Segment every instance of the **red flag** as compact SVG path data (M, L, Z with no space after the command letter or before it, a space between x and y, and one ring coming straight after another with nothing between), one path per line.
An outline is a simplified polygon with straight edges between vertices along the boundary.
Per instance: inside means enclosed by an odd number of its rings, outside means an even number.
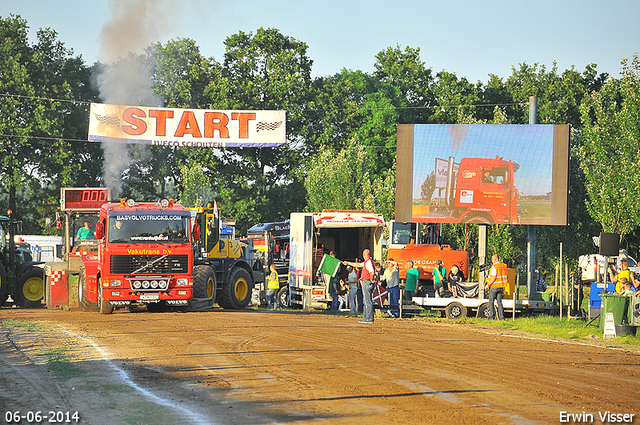
M378 283L374 289L372 295L373 303L377 304L381 306L383 305L386 299L388 291L380 285Z

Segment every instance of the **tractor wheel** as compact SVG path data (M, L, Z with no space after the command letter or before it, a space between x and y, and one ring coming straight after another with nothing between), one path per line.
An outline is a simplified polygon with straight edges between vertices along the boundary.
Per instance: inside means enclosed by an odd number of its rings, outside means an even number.
M453 302L446 307L445 312L447 319L459 319L467 317L467 309L461 304L457 302Z
M216 293L216 281L214 269L212 267L204 265L194 266L193 298L212 298L215 303Z
M289 290L288 286L285 286L279 289L277 296L277 300L279 308L283 308L287 309L290 308L289 295Z
M87 283L86 274L84 268L81 268L79 277L78 282L78 303L80 310L85 311L89 311L96 312L98 309L97 304L91 301L87 297Z
M0 262L0 306L4 305L5 303L8 298L8 282L6 274L4 270L4 268Z
M42 300L44 296L44 269L37 267L32 267L18 277L15 293L14 301L23 308L36 308L42 306Z
M101 285L98 285L97 290L97 302L98 312L102 314L109 314L113 313L114 308L113 307L109 305L108 301L105 301L102 296L102 290Z
M489 308L488 303L483 303L478 307L477 316L479 318L485 319L489 319Z
M221 292L219 296L218 304L225 309L243 309L247 307L251 300L253 284L250 274L244 269L240 267L235 267L230 274L229 281L223 285Z

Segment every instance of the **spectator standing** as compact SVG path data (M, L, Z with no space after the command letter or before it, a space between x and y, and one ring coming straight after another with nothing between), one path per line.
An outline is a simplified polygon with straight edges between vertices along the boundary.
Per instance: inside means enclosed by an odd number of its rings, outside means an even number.
M373 291L373 285L372 281L375 271L375 266L373 261L371 258L369 249L365 249L363 252L363 263L345 262L345 264L360 268L362 269L360 277L363 295L363 319L358 323L369 324L374 323L374 316L372 295Z
M349 265L347 269L348 271L348 275L347 282L349 287L348 298L348 304L351 312L358 312L357 307L356 300L358 289L358 279L357 274L354 268Z
M277 309L277 295L279 288L279 278L278 274L276 270L276 266L273 262L270 266L270 273L267 278L267 292L266 294L267 308L273 309Z
M547 285L545 281L540 275L539 269L534 271L534 275L535 291L538 292L545 292L547 289Z
M407 270L406 273L405 296L405 300L412 301L412 299L416 290L419 279L419 273L418 269L414 267L414 263L412 260L408 260L406 263Z
M362 270L357 270L357 289L356 293L357 303L357 310L359 313L363 313L364 304L363 301L363 293L362 289L361 278Z
M374 287L381 284L382 282L383 271L380 263L376 261L374 264L374 274L372 280L373 285L374 283Z
M494 301L497 301L498 307L498 320L504 320L504 309L502 304L502 300L504 295L504 288L507 283L507 265L501 262L498 255L494 254L492 257L492 266L490 270L489 275L486 280L487 287L489 288L488 302L489 312L489 320L495 320L495 312Z
M383 278L386 282L386 288L388 292L389 299L389 305L399 305L399 274L398 263L391 258L386 261L387 267L384 273ZM394 309L389 311L389 315L392 317L399 317L399 309Z
M329 282L329 292L332 299L331 306L331 310L338 310L339 304L339 297L338 297L340 290L340 278L337 270L334 275L330 277ZM334 251L330 251L329 255L335 259L336 255Z
M432 275L433 275L435 296L437 297L444 296L445 286L447 282L446 277L447 273L442 261L443 260L436 260Z

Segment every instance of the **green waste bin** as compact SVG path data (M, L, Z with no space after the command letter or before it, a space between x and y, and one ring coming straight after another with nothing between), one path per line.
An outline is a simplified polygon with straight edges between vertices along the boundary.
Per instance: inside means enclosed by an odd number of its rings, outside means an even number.
M604 302L600 315L600 327L604 328L606 313L613 313L614 317L614 324L619 326L628 324L628 315L629 297L615 294L600 294L600 296Z

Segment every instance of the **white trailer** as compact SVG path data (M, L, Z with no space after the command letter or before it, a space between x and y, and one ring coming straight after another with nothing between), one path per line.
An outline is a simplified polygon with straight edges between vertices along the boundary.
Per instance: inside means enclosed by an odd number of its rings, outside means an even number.
M326 308L329 301L328 288L322 276L318 276L317 269L324 254L335 250L337 259L349 261L362 261L362 251L368 248L374 261L382 261L382 235L385 222L383 216L369 211L343 211L325 210L319 213L290 213L290 234L289 293L289 305L293 308Z
M444 312L445 317L452 319L459 319L467 317L489 318L489 308L488 299L476 298L459 298L449 297L445 298L425 297L413 297L413 304L419 306L424 309ZM530 314L537 313L556 314L560 308L551 301L539 300L523 300L508 298L503 298L502 303L505 313L518 314Z

